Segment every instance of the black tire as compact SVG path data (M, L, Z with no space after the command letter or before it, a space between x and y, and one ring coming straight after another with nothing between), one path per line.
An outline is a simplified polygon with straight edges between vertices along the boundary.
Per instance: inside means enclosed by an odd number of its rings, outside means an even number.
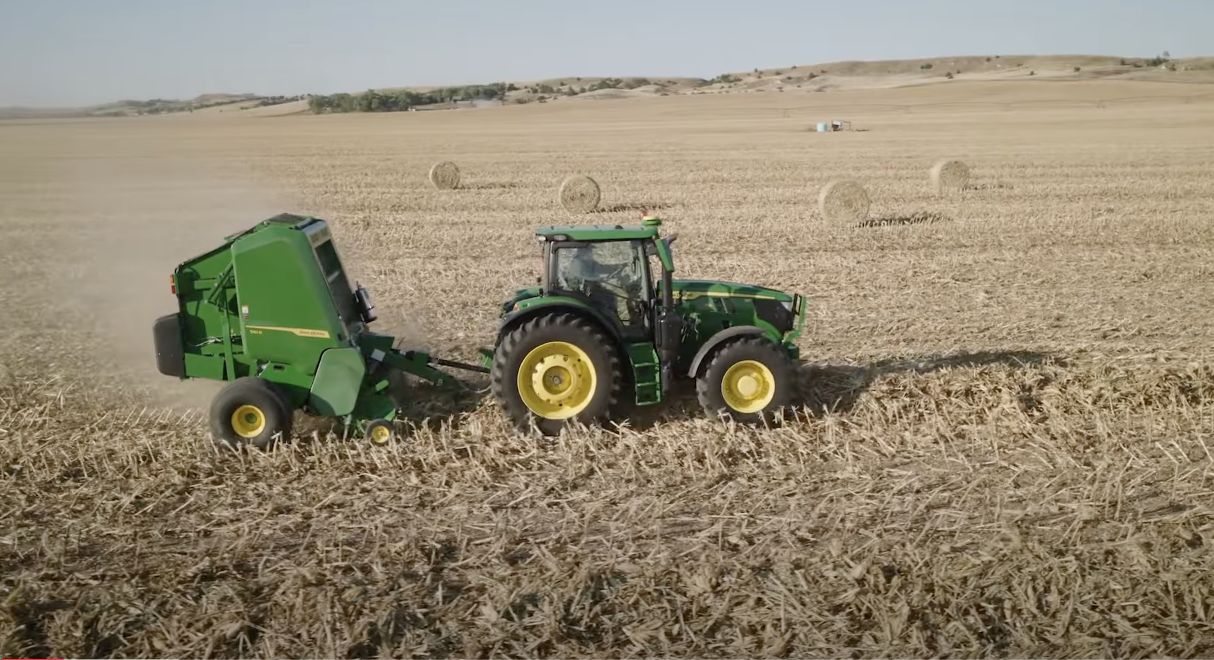
M787 405L796 387L792 360L778 345L761 336L746 336L732 341L717 350L704 368L696 383L697 397L704 410L713 417L723 414L739 423L754 424L773 423L776 418L776 413ZM766 384L760 382L755 403L761 403L765 396L766 390L770 389L770 399L758 410L740 410L730 405L723 389L726 376L734 366L747 361L758 363L767 369L761 380L772 380Z
M543 435L554 436L569 423L574 421L588 425L599 423L608 417L617 404L621 387L621 359L614 343L598 326L574 314L558 313L545 315L526 321L505 336L497 349L491 371L491 390L517 429L527 431L534 424ZM594 390L583 408L575 414L562 418L540 416L528 406L519 388L519 373L532 351L551 342L564 342L580 349L590 360L586 366L581 359L566 363L569 369L577 369L582 373L592 373L594 377ZM570 387L577 387L579 379L573 376ZM589 366L593 371L583 371Z
M273 383L259 378L243 377L229 383L214 398L210 411L210 428L215 441L228 449L237 450L249 444L264 451L272 448L278 439L288 441L291 431L293 413L285 396ZM243 435L237 428L234 417L239 410L247 406L250 416L247 423L260 429L249 428Z

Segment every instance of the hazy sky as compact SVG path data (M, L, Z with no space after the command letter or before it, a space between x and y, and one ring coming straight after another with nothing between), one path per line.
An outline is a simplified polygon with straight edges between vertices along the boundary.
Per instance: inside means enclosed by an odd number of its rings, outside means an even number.
M1214 0L1020 0L1014 3L985 0L87 0L0 0L0 105L76 105L130 98L186 98L210 91L279 94L355 92L371 87L473 83L580 75L714 77L722 72L850 59L884 59L987 54L1097 54L1150 57L1167 50L1175 57L1214 55Z

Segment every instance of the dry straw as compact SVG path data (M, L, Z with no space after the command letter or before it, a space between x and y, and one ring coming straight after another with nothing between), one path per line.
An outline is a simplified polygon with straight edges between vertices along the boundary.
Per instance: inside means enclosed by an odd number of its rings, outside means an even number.
M824 218L833 223L844 223L859 222L867 217L870 207L870 199L864 187L857 182L848 180L830 182L821 189L819 196L819 210Z
M596 181L588 176L582 175L574 175L566 178L561 184L559 192L559 200L563 207L572 213L588 213L597 209L601 196L600 188Z
M966 164L958 160L945 159L938 162L931 168L930 176L933 187L936 192L943 192L947 190L962 190L968 183L970 176L969 168Z
M460 181L460 172L458 166L454 163L450 161L442 161L433 165L429 172L428 176L431 183L438 189L453 189L457 187Z

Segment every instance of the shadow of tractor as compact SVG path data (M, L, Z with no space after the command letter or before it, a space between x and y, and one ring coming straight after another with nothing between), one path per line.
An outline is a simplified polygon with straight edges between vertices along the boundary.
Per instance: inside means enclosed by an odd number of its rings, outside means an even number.
M1046 365L1065 367L1069 365L1063 357L1032 351L977 351L883 359L862 365L803 364L796 372L796 392L791 402L793 407L817 417L852 412L869 389L882 376L908 373L927 374L948 369L1000 365L1023 369ZM410 426L438 431L444 424L453 424L462 414L475 412L490 396L487 375L470 380L468 389L454 389L435 386L410 378L403 387L397 387L400 421ZM640 432L650 430L664 423L709 418L698 402L695 380L682 377L663 402L653 406L638 406L630 403L632 392L628 387L621 390L621 406L605 428L611 429L618 424ZM341 425L330 420L311 420L305 428L342 435Z
M811 364L802 365L797 372L797 387L791 405L816 417L851 412L871 386L882 376L906 373L925 374L953 368L977 368L985 366L1000 365L1023 369L1045 365L1068 366L1064 358L1034 351L977 351L883 359L860 366ZM618 418L627 420L628 426L635 430L647 430L662 423L708 417L696 397L696 382L690 379L681 379L673 388L668 398L661 404L643 407L627 406Z
M795 405L819 416L834 413L846 413L853 410L864 393L882 376L907 373L924 374L955 368L975 368L998 365L1022 369L1049 364L1065 368L1068 363L1064 358L1034 351L981 351L931 355L918 357L885 359L861 366L825 365L807 365L801 368L801 395Z

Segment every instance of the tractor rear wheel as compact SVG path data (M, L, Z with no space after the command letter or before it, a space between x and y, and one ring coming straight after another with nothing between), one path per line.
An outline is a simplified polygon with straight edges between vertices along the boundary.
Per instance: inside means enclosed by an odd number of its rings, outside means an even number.
M566 424L573 421L588 424L600 422L608 416L617 402L621 380L621 360L612 340L595 325L574 314L548 314L526 321L505 336L496 352L491 371L491 389L517 429L528 430L532 421L544 435L557 435Z
M724 414L737 422L753 424L774 421L776 411L787 405L794 388L793 361L773 342L763 337L749 336L731 342L716 351L697 381L697 394L699 402L707 413L714 416Z
M284 442L291 435L292 411L285 397L273 383L256 377L243 377L229 383L215 396L210 409L210 428L216 442L229 449L236 450L245 445L251 445L263 450L271 450L279 435Z

